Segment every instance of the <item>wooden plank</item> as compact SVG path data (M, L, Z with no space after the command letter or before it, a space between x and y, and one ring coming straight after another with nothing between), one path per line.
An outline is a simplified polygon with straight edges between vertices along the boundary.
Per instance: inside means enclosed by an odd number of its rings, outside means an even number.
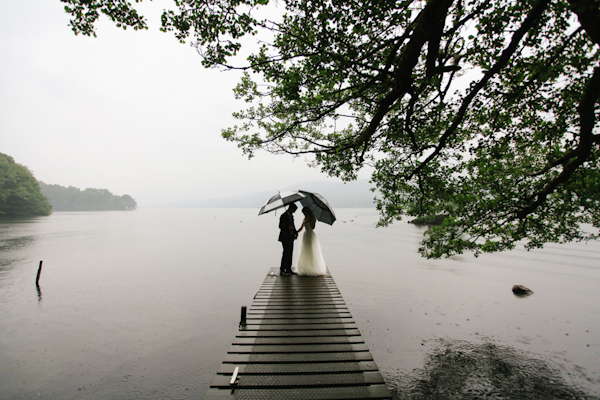
M254 304L259 305L290 305L301 306L324 305L345 305L345 301L342 299L337 299L331 298L318 300L306 299L281 298L275 299L264 299L260 298L254 300Z
M247 318L247 324L251 324L255 325L258 324L266 326L267 325L274 325L272 324L280 325L293 324L297 325L304 324L340 324L342 323L347 324L354 323L353 319L349 317L345 318L301 318L290 317L290 318L279 319L269 318L265 319L259 318Z
M298 295L302 294L315 295L327 295L338 296L341 294L339 290L335 288L324 287L322 288L304 288L300 289L284 288L263 288L256 293L256 296L261 295L272 295L276 294L283 295Z
M306 324L254 324L249 320L244 330L311 330L335 330L358 329L355 323L338 323Z
M365 343L361 336L303 336L299 337L268 337L264 338L250 337L235 337L232 344L239 345L248 345L246 346L261 344L323 344L327 343L331 344L344 343Z
M296 388L343 386L360 386L378 384L384 384L384 381L379 372L372 372L359 371L359 372L340 374L336 373L304 374L293 375L291 374L249 375L241 374L238 379L236 385L236 389L251 388L263 388L267 389L278 388L283 388L292 386ZM222 388L230 388L229 375L217 375L211 387Z
M260 331L256 330L252 331L245 330L237 333L235 337L296 337L327 336L337 336L341 335L352 336L360 336L359 330L355 328L356 329L332 330L311 330L307 331L303 330L277 331L272 331L264 330Z
M316 286L313 284L303 286L298 284L283 286L285 285L278 284L270 286L265 285L261 286L257 292L257 294L271 292L276 293L282 293L286 292L291 293L301 293L299 292L308 293L318 292L339 294L341 293L339 289L335 284L336 283L326 284L327 285Z
M327 292L316 292L312 291L308 292L304 291L295 293L287 291L283 291L281 292L277 292L259 293L255 295L254 299L265 298L271 298L271 299L280 297L303 298L308 300L315 299L322 299L331 298L342 299L342 294L335 294Z
M247 319L260 320L287 320L291 319L304 320L313 320L334 319L339 321L342 320L347 321L353 319L351 313L345 313L337 314L329 312L327 313L297 313L283 314L279 313L275 314L261 314L247 313Z
M266 295L266 296L273 295L307 295L305 296L318 295L325 296L329 295L336 296L340 296L341 292L336 288L332 287L312 288L295 288L287 287L285 288L262 288L254 294L255 296Z
M218 370L217 374L227 375L231 376L237 366L239 369L239 374L243 375L256 374L303 374L308 373L310 374L335 372L342 373L347 372L370 371L379 371L376 363L372 361L361 361L359 362L314 363L286 364L222 364Z
M367 351L362 352L349 352L327 353L295 353L265 354L238 354L234 353L226 355L223 362L226 363L279 363L283 364L287 363L320 362L336 362L359 361L373 361L373 356Z
M353 318L349 312L331 312L326 310L322 310L318 312L308 312L301 310L293 310L286 313L262 312L255 312L257 311L247 313L247 318L260 319L276 319L299 318L305 319L308 318L316 319L331 318Z
M252 304L249 309L249 311L270 311L272 312L280 310L288 311L299 310L305 310L307 311L312 310L315 312L319 312L323 310L342 310L347 311L348 309L345 304L313 304L310 308L303 306L295 304L280 305L276 304L271 304L266 303L262 304Z
M267 394L266 390L240 389L223 389L211 388L206 395L205 400L219 400L240 398L244 399L253 400L281 399L292 400L325 400L356 399L391 399L391 394L385 385L371 385L362 387L344 387L312 388L300 389L296 388L284 389L274 389Z
M368 351L368 347L363 343L356 344L342 343L335 344L329 343L313 344L301 344L294 343L290 344L268 344L246 345L232 345L229 350L228 353L247 354L268 354L291 353L312 353L349 352Z

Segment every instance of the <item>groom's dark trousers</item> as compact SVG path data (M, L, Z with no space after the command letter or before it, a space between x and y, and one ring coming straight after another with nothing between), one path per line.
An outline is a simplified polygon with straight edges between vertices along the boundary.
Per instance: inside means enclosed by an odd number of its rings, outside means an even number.
M290 272L293 270L291 269L292 263L293 253L294 239L292 238L282 242L283 250L280 269L280 273L285 272Z

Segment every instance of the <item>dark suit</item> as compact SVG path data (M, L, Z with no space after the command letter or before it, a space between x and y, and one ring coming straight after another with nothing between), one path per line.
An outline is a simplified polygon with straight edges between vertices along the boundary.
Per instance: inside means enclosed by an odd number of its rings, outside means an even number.
M280 268L280 273L285 273L283 272L291 273L292 260L294 240L295 240L297 233L295 227L293 214L287 211L281 215L279 225L280 232L278 240L282 243L283 251Z

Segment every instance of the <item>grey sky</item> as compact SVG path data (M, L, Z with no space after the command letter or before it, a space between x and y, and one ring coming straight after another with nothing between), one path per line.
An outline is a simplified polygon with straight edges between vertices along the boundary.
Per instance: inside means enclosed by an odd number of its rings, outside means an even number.
M103 19L95 38L74 35L68 26L69 18L59 0L0 0L0 58L0 152L13 156L17 162L29 167L37 178L47 183L84 188L105 188L116 194L131 194L142 207L168 202L207 199L282 188L298 182L332 179L309 167L300 159L263 153L249 162L235 145L221 138L220 130L235 123L230 114L244 107L243 103L235 101L231 90L239 79L235 73L203 69L200 58L190 46L179 44L173 36L159 31L156 18L168 3L157 1L144 3L145 10L154 10L149 31L121 30Z

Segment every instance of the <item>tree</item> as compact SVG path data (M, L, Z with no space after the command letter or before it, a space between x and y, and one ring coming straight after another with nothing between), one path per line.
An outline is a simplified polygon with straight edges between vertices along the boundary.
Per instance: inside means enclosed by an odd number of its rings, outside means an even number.
M518 241L525 241L527 248L541 247L548 242L565 242L595 238L600 224L600 135L598 129L600 85L600 0L317 0L282 0L285 10L277 19L267 0L175 0L177 9L164 11L161 30L172 31L181 42L191 39L203 58L204 66L244 70L243 77L234 94L249 103L249 108L234 115L242 122L223 131L224 138L237 143L250 158L259 150L307 157L308 162L329 174L347 180L355 179L360 168L373 167L372 180L379 192L380 225L386 225L405 216L450 215L441 226L430 228L421 248L422 254L433 258L471 251L477 254L512 249ZM145 20L124 0L62 0L73 17L72 28L76 33L95 34L93 26L100 12L108 15L120 25L146 29ZM262 39L255 51L240 66L235 65L244 35ZM267 17L259 17L261 10L267 10ZM591 234L584 224L593 225Z
M16 163L12 157L5 154L0 153L0 216L30 216L34 215L45 216L50 214L52 208L48 200L41 192L38 183L28 168L22 165Z
M130 210L135 210L137 207L137 203L130 195L124 194L126 195L121 196L121 198L125 205L125 209Z

